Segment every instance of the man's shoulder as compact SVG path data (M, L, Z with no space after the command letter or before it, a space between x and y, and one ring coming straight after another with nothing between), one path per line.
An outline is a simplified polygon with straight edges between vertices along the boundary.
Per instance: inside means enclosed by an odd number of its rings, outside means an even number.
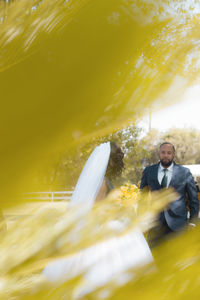
M183 172L190 172L190 169L186 167L179 164L174 163L174 168L176 168Z
M154 164L146 167L145 169L146 171L150 171L156 168L158 168L159 164L159 163L155 164Z

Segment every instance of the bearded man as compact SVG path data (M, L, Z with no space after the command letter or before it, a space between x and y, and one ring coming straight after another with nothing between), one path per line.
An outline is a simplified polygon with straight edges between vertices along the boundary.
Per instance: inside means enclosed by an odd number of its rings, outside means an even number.
M160 145L159 150L159 157L160 161L159 163L145 168L141 181L140 189L147 187L152 191L159 190L163 188L171 187L177 192L179 196L177 200L169 204L168 208L159 214L158 219L158 225L150 231L150 240L151 246L154 246L170 233L176 232L181 230L187 224L188 220L188 215L186 202L186 198L188 199L189 215L189 222L191 222L194 218L198 217L199 207L199 203L196 186L192 175L189 169L175 163L174 161L175 153L175 149L174 145L168 142L165 142Z

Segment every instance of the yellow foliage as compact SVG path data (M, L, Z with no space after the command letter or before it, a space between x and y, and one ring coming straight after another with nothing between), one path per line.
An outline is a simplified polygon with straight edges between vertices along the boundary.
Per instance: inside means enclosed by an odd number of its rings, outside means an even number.
M60 205L53 203L50 205L39 206L31 205L24 207L24 216L18 216L15 220L9 221L7 232L4 236L1 236L0 261L1 284L0 289L0 299L8 299L15 296L17 300L24 295L27 297L34 293L45 293L48 288L48 295L55 299L59 299L59 296L54 294L61 290L64 294L62 282L47 282L41 272L47 264L59 258L72 259L69 269L68 276L63 287L69 286L72 290L68 293L69 299L76 299L75 294L81 292L84 288L85 275L91 272L101 258L103 252L112 249L114 243L116 252L112 256L113 262L110 261L110 268L112 268L112 263L119 264L119 255L123 255L124 248L120 248L118 242L122 236L129 234L136 227L144 231L151 227L159 210L166 206L169 202L173 201L176 196L172 191L163 191L160 193L153 193L149 202L146 202L146 195L141 196L139 208L137 212L126 205L119 205L115 198L119 195L118 191L114 191L106 199L95 204L92 212L88 213L84 210L84 206L69 208L67 204ZM93 282L88 283L87 294L97 289ZM110 284L108 279L105 284ZM23 211L23 205L19 210Z
M41 1L17 0L12 2L0 1L0 70L1 104L0 117L1 139L0 174L1 196L0 208L4 209L22 202L21 194L27 191L32 192L35 170L42 166L47 166L54 160L68 147L73 147L92 136L102 135L116 127L138 118L155 101L158 107L169 104L178 99L179 93L199 77L200 24L199 19L200 10L198 1L160 0L113 0ZM144 195L137 200L135 188L130 186L122 187L121 205L112 197L96 205L90 215L83 214L84 207L71 211L67 206L60 211L53 204L51 208L30 209L28 214L14 221L8 227L7 233L1 237L0 258L0 299L73 299L83 296L86 269L58 287L47 283L41 273L46 263L58 257L74 257L83 250L113 238L117 241L119 237L136 227L144 231L151 227L156 214L175 197L169 190L167 194L158 193ZM115 280L107 282L102 288L93 288L89 285L86 298L96 299L100 298L117 299L138 297L140 299L181 299L188 298L199 299L199 227L192 232L188 232L164 245L155 253L157 268L153 274L149 269L132 270L124 277L117 273ZM129 206L138 201L137 215ZM116 252L112 254L116 258L117 264L121 262L120 253ZM119 219L124 227L116 226Z
M156 100L157 106L170 104L178 99L178 94L197 78L199 71L199 10L198 3L194 1L189 5L186 1L147 0L115 0L105 1L89 0L67 1L57 0L29 1L18 0L7 3L1 0L0 35L0 76L2 104L0 114L1 142L1 173L0 178L2 201L1 208L17 202L18 196L25 191L31 191L35 178L34 171L42 166L48 167L66 148L73 147L92 136L102 135L137 118ZM42 183L38 190L43 190Z
M122 201L123 205L127 205L136 206L138 201L139 188L135 185L130 183L126 183L125 185L120 188L121 192L120 199Z

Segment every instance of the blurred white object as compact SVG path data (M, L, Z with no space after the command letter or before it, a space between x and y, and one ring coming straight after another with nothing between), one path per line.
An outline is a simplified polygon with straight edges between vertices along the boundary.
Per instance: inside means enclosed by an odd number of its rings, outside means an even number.
M116 276L122 275L122 273L130 269L140 267L153 261L152 255L148 245L142 233L139 229L135 228L134 229L123 235L111 238L75 253L76 254L64 258L55 260L47 264L42 273L49 282L62 283L71 279L81 274L84 274L84 281L82 286L79 286L79 290L76 290L77 297L95 289L95 288L103 285ZM83 204L86 212L91 209L93 205L104 178L106 171L110 155L110 142L97 146L90 156L84 167L77 184L70 202L71 205L78 204ZM107 226L118 232L123 232L126 228L126 224L117 220L108 222Z
M88 283L88 280L92 286L100 286L104 284L117 274L125 271L131 268L136 267L144 266L144 265L153 261L152 255L148 245L141 231L137 229L135 229L122 236L110 239L80 251L71 256L53 261L48 264L43 271L43 274L49 282L64 282L84 272L86 272L84 277Z
M196 224L192 223L189 222L188 225L192 227L196 227Z
M190 169L190 171L194 177L196 177L200 176L200 164L195 164L191 165L182 165L185 167L189 169Z
M74 205L78 204L83 203L88 206L88 209L91 209L103 182L107 167L110 156L110 141L97 146L88 159L81 173L70 201L70 205Z

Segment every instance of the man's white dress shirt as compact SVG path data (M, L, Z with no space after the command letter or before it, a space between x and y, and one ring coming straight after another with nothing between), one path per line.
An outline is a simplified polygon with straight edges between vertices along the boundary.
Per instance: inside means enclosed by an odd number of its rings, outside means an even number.
M158 169L158 180L159 184L161 184L164 174L164 170L167 169L168 171L166 172L167 180L167 188L168 188L172 177L174 164L173 162L168 168L164 168L161 164L160 162Z

